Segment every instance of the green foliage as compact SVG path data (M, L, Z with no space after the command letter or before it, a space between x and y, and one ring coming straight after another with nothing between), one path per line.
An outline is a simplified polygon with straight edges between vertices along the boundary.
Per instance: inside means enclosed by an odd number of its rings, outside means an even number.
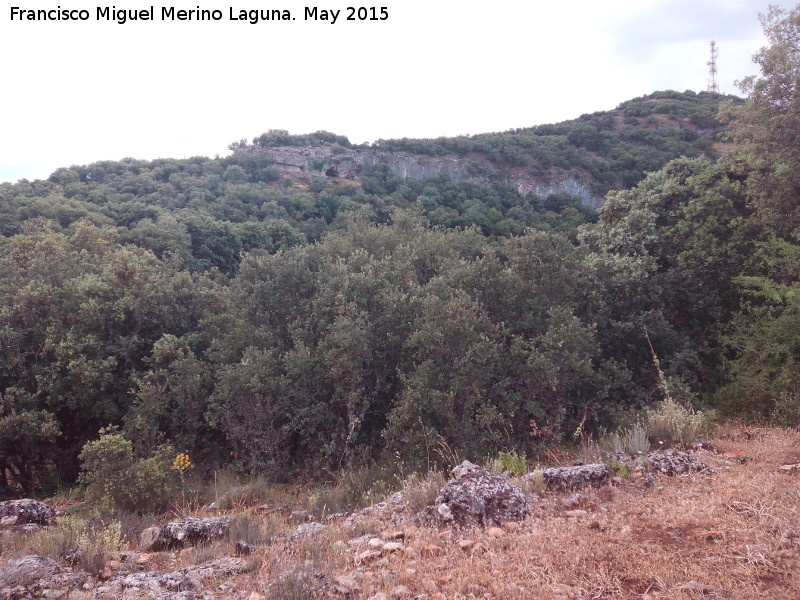
M0 424L16 426L4 428L5 447L0 448L0 462L27 491L42 487L45 481L72 481L77 474L77 455L85 442L95 436L101 426L120 423L129 408L139 372L147 369L147 357L157 340L166 335L179 336L192 331L192 339L202 347L201 319L218 305L218 289L208 278L182 271L138 247L121 244L113 230L80 222L70 235L54 232L44 226L0 241L0 320L4 342L0 347ZM156 379L141 378L142 385L156 385ZM198 392L181 392L185 397Z
M762 294L776 299L762 303L757 300L736 318L730 337L726 339L727 343L738 350L735 359L728 363L726 371L730 381L716 393L716 397L721 407L729 414L743 414L756 419L773 419L782 425L797 426L800 422L800 388L798 376L800 372L800 305L797 294L800 288L797 284L785 290L763 279L758 284Z
M621 477L626 478L630 475L629 469L623 464L614 459L612 459L609 463L612 473L617 476Z
M681 156L716 158L712 143L721 126L717 113L722 96L708 93L661 91L625 102L613 110L584 115L575 120L503 132L451 138L379 140L372 145L376 148L436 156L451 154L463 156L480 152L498 165L525 166L542 173L552 168L566 170L581 169L592 174L598 191L605 192L615 186L627 188L641 180L647 172L655 171L671 160ZM734 106L740 103L740 99L730 96L724 99Z
M7 390L6 395L0 395L4 416L0 417L0 451L2 492L11 491L12 485L19 488L16 492L23 492L45 486L45 480L55 472L54 463L57 459L56 442L60 434L58 424L53 414L42 410L24 410L25 403L14 390Z
M175 479L170 471L170 466L174 453L171 447L163 446L156 449L153 455L147 458L135 458L133 451L133 443L112 429L101 429L99 439L87 443L79 455L82 471L78 482L86 486L88 497L99 504L104 510L109 511L119 508L140 513L163 510L174 497L176 491Z
M514 450L507 452L500 452L497 459L503 469L515 475L519 475L525 473L527 470L527 462L525 453L519 454Z
M699 435L707 429L708 425L704 414L693 410L677 403L671 397L667 397L656 407L646 411L648 436L652 444L656 444L664 447L679 446L684 446L697 439Z
M400 178L384 165L352 185L319 177L302 189L283 179L263 149L279 145L326 146L334 152L353 147L346 138L325 132L296 137L278 129L233 145L229 157L108 161L59 169L48 180L0 184L0 479L3 493L32 493L76 480L80 458L88 494L95 501L136 511L155 510L177 495L164 443L189 453L200 467L225 466L275 479L330 471L346 474L319 506L358 504L391 488L387 464L423 471L449 466L467 456L529 456L574 432L618 431L606 443L630 451L646 451L646 435L630 414L662 400L648 415L647 435L667 443L685 443L702 427L702 416L691 408L712 399L734 413L796 425L799 419L798 237L798 11L773 10L763 19L770 45L755 56L763 75L745 81L746 102L729 97L724 113L738 148L717 159L713 146L719 127L719 94L662 91L568 122L498 133L431 140L379 140L373 147L435 155L458 154L490 179L496 165L560 175L591 174L597 193L617 187L598 214L570 195L526 196L499 182L484 187L437 177L424 182Z

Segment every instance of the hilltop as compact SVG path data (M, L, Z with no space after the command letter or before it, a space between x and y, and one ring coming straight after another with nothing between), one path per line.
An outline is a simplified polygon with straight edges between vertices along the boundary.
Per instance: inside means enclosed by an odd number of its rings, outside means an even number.
M277 169L286 174L315 174L354 180L371 174L379 165L386 164L394 175L420 180L444 176L457 183L467 182L485 186L500 184L512 187L523 196L534 194L544 198L554 194L577 196L586 204L595 208L602 205L605 193L611 189L626 189L638 183L647 172L658 170L668 161L681 156L715 158L719 155L718 136L722 128L717 116L721 101L742 102L740 98L704 92L662 91L621 103L615 110L596 112L565 122L516 129L504 132L429 139L399 139L379 140L369 145L352 145L346 137L324 132L292 136L285 131L274 130L257 137L250 144L243 140L230 146L235 153L260 153L269 157Z

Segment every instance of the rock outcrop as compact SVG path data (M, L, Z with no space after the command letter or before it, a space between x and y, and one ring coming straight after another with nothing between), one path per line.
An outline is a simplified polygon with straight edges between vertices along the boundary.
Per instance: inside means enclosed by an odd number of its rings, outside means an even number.
M188 518L183 520L171 522L161 527L152 527L144 530L140 537L140 548L147 552L207 542L224 537L230 528L230 517L214 517L212 518Z
M527 514L527 498L521 490L501 476L493 474L466 461L454 469L457 479L450 482L443 487L436 499L436 511L441 521L459 527L482 526L496 526L505 522L523 520Z
M577 489L590 486L598 487L608 481L611 476L611 470L609 465L599 463L594 464L566 467L545 469L543 473L543 478L548 488L566 490L573 489Z
M18 586L27 586L37 581L53 576L61 571L60 565L54 560L38 555L28 555L15 560L11 560L4 568L0 569L0 588L6 588Z
M707 469L706 465L696 457L694 453L681 451L673 449L668 449L662 452L654 452L647 455L647 463L658 472L668 475L673 475L686 474L703 471Z
M42 502L31 499L19 499L0 502L0 517L4 524L11 524L33 523L45 525L50 524L55 517L56 512L53 508ZM15 517L13 523L10 520Z
M584 180L578 175L554 169L545 176L531 172L522 167L502 167L482 158L463 158L455 155L437 156L425 156L402 151L391 151L374 148L354 149L326 146L313 146L256 148L249 146L236 152L254 152L266 154L278 170L291 174L301 174L357 180L361 177L371 175L378 165L385 164L396 175L421 181L445 175L455 182L467 182L485 186L496 182L515 187L522 196L533 194L543 197L559 193L580 197L584 204L597 208L603 204L604 198L592 190L588 178Z

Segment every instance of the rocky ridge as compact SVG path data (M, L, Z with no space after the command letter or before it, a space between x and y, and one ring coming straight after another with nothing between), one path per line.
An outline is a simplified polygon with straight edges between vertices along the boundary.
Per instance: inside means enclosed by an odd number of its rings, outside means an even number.
M584 204L596 208L603 204L604 198L592 190L589 180L579 174L556 169L551 169L545 178L521 167L501 167L480 157L464 158L454 155L435 157L370 148L364 149L352 149L328 146L293 146L264 148L249 146L235 152L260 153L267 155L277 169L285 173L354 180L371 175L378 165L386 164L393 173L404 178L410 178L422 181L445 175L456 183L467 182L485 186L497 182L514 187L523 196L535 194L544 198L552 194L562 193L580 197Z

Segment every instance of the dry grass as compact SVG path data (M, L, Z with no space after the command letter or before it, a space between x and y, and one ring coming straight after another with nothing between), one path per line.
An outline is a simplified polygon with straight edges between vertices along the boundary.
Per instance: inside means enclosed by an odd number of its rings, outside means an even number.
M772 430L764 437L751 441L727 442L725 450L745 452L750 459L745 464L728 464L709 455L706 460L719 468L714 477L661 478L654 488L642 489L629 485L586 493L587 518L566 518L556 502L550 502L516 532L494 539L479 531L455 532L419 531L412 545L420 549L431 543L441 548L439 555L417 558L401 557L391 564L401 583L414 593L427 593L433 598L558 598L585 599L604 598L685 599L698 597L736 599L767 598L793 600L800 598L800 540L797 536L800 531L800 483L798 477L777 472L779 465L800 460L800 435L792 431ZM475 549L464 553L456 542L464 537L476 541ZM363 593L364 599L379 590L389 594L392 590L374 585Z
M572 494L544 493L531 509L531 516L514 530L496 537L483 530L451 531L415 526L407 515L371 514L346 526L341 517L327 522L327 528L315 535L293 540L295 526L286 510L252 510L238 518L234 537L246 538L261 547L251 556L255 570L236 577L236 586L247 598L252 591L264 598L347 598L365 600L380 593L399 598L427 594L431 600L504 599L637 600L712 598L730 600L770 599L793 600L800 598L800 475L779 472L780 465L800 462L800 433L790 430L770 429L716 439L719 454L703 453L702 459L717 470L714 476L658 477L656 484L647 488L640 480L626 479L618 486L582 492L579 500L564 501ZM358 557L369 547L348 544L354 537L377 535L386 539L403 533L405 549L362 561ZM180 564L193 564L231 551L233 538L209 547L182 552ZM403 491L415 507L431 498L436 477L409 481ZM347 595L335 589L343 577L354 585ZM585 516L569 517L566 512L567 505L587 511ZM724 459L725 453L745 453L745 462Z
M718 442L721 451L744 452L749 459L741 465L707 453L703 459L717 468L716 476L662 477L648 489L627 481L619 487L585 492L581 504L589 516L569 518L560 507L561 496L548 495L519 530L495 538L480 530L451 532L404 525L406 544L414 550L389 555L385 565L356 567L356 550L336 542L336 527L315 545L287 553L267 552L271 559L258 576L262 583L284 574L314 571L322 564L328 581L337 575L355 575L358 587L351 597L367 599L381 591L389 597L401 584L413 595L426 593L433 599L499 599L670 599L711 598L740 599L765 598L792 600L800 599L800 478L777 471L779 465L800 461L800 434L787 430L770 430L762 437ZM476 543L465 553L458 543L466 538Z

